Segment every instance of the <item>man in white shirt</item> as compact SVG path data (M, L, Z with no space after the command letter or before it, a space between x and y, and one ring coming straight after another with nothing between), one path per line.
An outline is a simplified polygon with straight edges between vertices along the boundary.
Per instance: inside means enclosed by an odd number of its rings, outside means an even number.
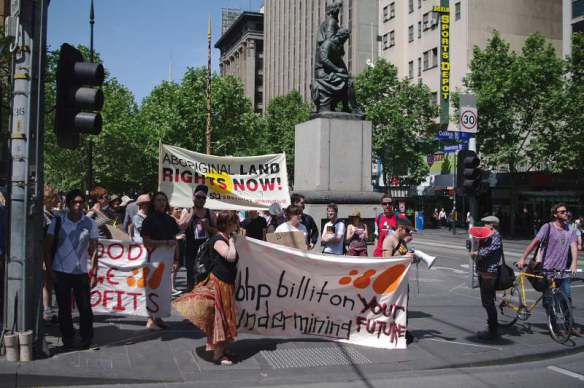
M321 244L324 246L323 253L327 254L344 255L344 241L346 228L344 222L337 219L338 207L335 203L330 203L327 207L327 217L329 221L325 224L321 238Z
M81 347L86 349L91 347L93 336L93 318L90 295L91 289L96 284L97 266L97 249L98 231L95 221L83 214L85 198L81 190L73 190L66 194L66 203L68 211L57 217L49 224L44 249L44 259L48 274L53 278L59 311L59 322L64 347L69 348L74 346L74 331L71 312L71 296L73 291L79 315ZM91 268L88 268L90 262Z

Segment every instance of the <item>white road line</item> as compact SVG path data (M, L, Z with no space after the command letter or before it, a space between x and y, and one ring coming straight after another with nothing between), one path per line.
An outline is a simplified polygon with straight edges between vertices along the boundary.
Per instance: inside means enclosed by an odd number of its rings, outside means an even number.
M449 293L451 293L455 290L464 286L467 282L465 282L467 281L463 282L460 284L449 290Z
M584 375L573 372L566 369L561 368L551 365L546 368L548 369L561 374L577 379L581 381L584 381Z
M466 247L462 246L453 245L449 245L441 243L434 243L426 241L416 241L411 243L413 244L411 245L417 245L415 244L432 246L451 249L460 250L467 252L467 251ZM505 251L505 255L512 257L521 257L521 253L509 251Z
M452 344L464 345L469 346L483 348L487 348L502 351L502 348L492 346L475 344L471 343L454 341L444 340L433 338L423 338L423 340L427 340Z
M465 271L448 267L437 266L433 266L432 269L439 269L448 270L453 272L457 274L467 274L468 271Z

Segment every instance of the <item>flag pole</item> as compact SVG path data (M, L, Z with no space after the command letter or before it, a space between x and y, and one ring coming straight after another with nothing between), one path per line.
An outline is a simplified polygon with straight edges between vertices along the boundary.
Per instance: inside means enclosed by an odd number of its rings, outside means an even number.
M211 156L212 152L212 127L211 118L212 114L211 109L211 103L212 99L211 92L211 35L212 37L211 28L211 16L209 13L208 26L208 56L207 79L207 107L206 130L206 153Z

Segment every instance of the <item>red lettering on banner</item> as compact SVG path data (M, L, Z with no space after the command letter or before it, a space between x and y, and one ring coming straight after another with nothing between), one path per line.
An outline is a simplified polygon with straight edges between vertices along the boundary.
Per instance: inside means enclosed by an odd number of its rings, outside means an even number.
M143 245L139 244L130 244L129 246L128 259L130 261L132 261L140 259L142 255L143 251ZM133 256L132 253L136 251L137 248L138 252L136 256Z
M105 245L104 247L103 243L98 240L97 249L97 257L99 258L103 257L105 250Z
M377 296L373 296L369 302L359 294L356 294L363 305L363 308L360 313L362 314L370 310L373 314L377 315L382 314L386 317L391 318L395 320L398 311L405 311L405 307L394 304L389 305L389 306L385 303L380 304L377 300Z
M114 260L120 259L124 254L124 245L120 243L112 243L108 246L107 251L107 253L110 258ZM119 253L116 255L112 254L112 249L113 249L116 248L120 249Z
M114 268L110 268L106 273L106 278L107 282L113 285L117 285L120 283L112 279L115 277L115 272L114 274L115 269Z
M396 323L397 322L388 322L384 320L378 320L366 318L367 317L358 316L356 318L357 330L358 334L361 330L361 326L364 326L366 331L370 334L376 334L379 339L383 333L384 337L389 337L390 342L397 343L398 339L405 336L406 331L406 327Z
M234 189L234 191L245 191L245 183L244 179L233 179Z
M258 187L259 187L258 182L254 179L249 179L246 184L246 186L248 190L253 192L257 191Z
M275 179L273 178L271 179L265 179L260 181L262 189L265 191L274 191L275 185Z
M114 311L124 311L127 309L123 306L122 302L124 293L124 291L120 290L116 290L117 299L117 303L113 308Z
M193 180L192 174L191 172L187 170L188 171L183 171L180 176L183 182L190 184Z
M162 181L168 181L172 182L173 180L173 170L169 168L163 168L162 171Z
M138 297L142 295L141 293L133 292L127 292L127 295L133 297L133 309L136 310L137 310L138 306Z
M113 300L113 298L110 294L114 293L116 291L110 290L104 290L103 293L102 297L102 301L103 307L107 309L108 307L108 301Z

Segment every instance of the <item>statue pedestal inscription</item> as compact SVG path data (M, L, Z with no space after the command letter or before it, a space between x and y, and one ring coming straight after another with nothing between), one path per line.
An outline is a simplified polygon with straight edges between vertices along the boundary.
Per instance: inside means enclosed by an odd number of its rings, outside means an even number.
M320 117L297 125L295 129L295 157L294 190L300 192L309 191L355 193L372 192L371 179L371 121L326 117Z

